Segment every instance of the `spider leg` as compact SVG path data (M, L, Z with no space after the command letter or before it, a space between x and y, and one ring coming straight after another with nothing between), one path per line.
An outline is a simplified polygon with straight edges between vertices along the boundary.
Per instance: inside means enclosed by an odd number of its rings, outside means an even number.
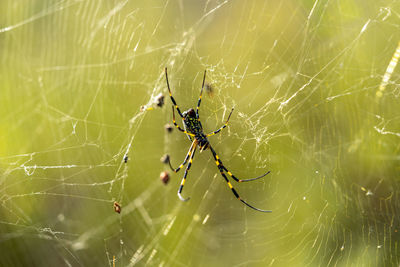
M173 123L178 129L179 130L189 136L193 136L194 137L195 135L191 133L188 132L180 127L176 122L174 111L174 106L172 106L173 119ZM179 108L178 111L179 113Z
M229 176L233 178L236 182L244 182L253 181L261 178L265 176L271 172L269 171L259 176L254 178L244 179L239 179L232 174L226 167L222 165L222 163L221 161L222 168L227 172Z
M167 67L165 67L165 71L167 86L169 93L169 95L174 105L177 110L179 115L183 118L183 116L175 100L172 95L169 84L168 76L167 71Z
M190 147L188 152L182 164L177 168L173 168L171 164L170 160L168 160L169 165L172 171L176 172L175 173L179 172L179 170L181 170L187 162L193 151L193 146L194 148L195 141L193 141L191 146Z
M218 155L215 152L211 146L210 147L210 148L213 154L215 161L216 164L219 170L221 175L225 180L226 181L228 186L231 190L235 197L247 206L251 208L252 209L262 212L273 212L270 210L265 210L257 208L251 205L242 199L240 197L236 190L235 190L227 177L224 172L224 167L221 166Z
M227 120L224 125L217 130L213 132L206 135L208 137L214 135L218 133L223 129L226 127L227 127L229 120L234 109L233 107L229 115Z
M199 110L201 102L203 90L204 89L206 74L206 70L205 70L203 78L202 86L200 94L198 101L197 107L196 110L196 117L199 121Z
M194 157L197 145L197 141L192 142L194 143L193 148L193 152L191 156L188 164L185 170L185 172L183 178L181 182L181 184L178 190L178 197L179 197L181 201L187 201L191 198L183 198L181 194L183 189L183 187L185 183L188 172L190 170L192 163L192 161Z
M225 172L237 182L244 182L253 181L261 178L265 176L271 172L269 171L259 176L254 178L244 179L239 179L234 175L225 167L217 154L214 149L210 146L211 151L218 167L219 168L223 169Z

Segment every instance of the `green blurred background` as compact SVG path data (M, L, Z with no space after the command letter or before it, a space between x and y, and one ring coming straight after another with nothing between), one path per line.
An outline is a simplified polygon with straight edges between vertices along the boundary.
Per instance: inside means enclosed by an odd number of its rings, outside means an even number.
M400 3L396 1L238 1L85 1L71 0L21 1L1 0L0 5L0 238L0 266L177 266L398 266L400 262L399 246L400 112L399 67L395 69L386 85L381 83L400 41ZM251 210L235 199L217 169L209 151L197 153L182 195L191 197L190 202L180 202L176 194L183 172L170 175L170 184L164 185L159 178L161 172L170 169L159 161L163 154L171 155L172 164L177 166L184 158L191 143L177 130L169 134L164 128L167 123L172 124L172 114L163 69L168 66L172 91L182 111L195 106L201 86L203 70L207 69L207 82L212 91L204 94L200 116L207 133L223 125L231 108L235 107L229 127L209 140L227 167L240 178L251 178L271 169L264 179L248 183L232 183L244 199L254 206L274 211L268 215ZM155 105L159 93L166 95L165 104L161 109ZM121 215L113 210L114 200L122 205Z

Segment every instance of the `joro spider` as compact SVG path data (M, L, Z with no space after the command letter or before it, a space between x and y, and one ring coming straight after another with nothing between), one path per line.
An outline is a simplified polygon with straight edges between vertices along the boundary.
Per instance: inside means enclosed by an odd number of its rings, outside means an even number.
M232 109L225 124L217 130L208 134L204 133L199 116L199 112L206 75L206 70L204 73L202 86L196 109L196 111L192 108L182 113L172 95L170 88L168 79L167 68L165 69L166 80L170 98L173 104L172 108L173 116L173 124L176 126L178 130L186 134L192 143L186 156L182 164L177 168L172 167L170 160L168 162L171 169L176 173L180 171L189 160L189 162L187 166L177 194L181 201L187 201L191 198L183 198L181 194L186 180L187 175L190 169L197 148L198 146L201 152L208 148L210 149L220 173L227 183L228 186L237 199L252 209L262 212L273 212L270 210L265 210L257 208L249 204L241 198L228 179L225 172L237 182L246 182L259 179L270 173L269 171L262 175L255 178L247 179L239 179L235 176L225 167L217 154L209 142L207 138L218 133L227 126L232 113L234 109ZM184 130L176 123L174 109L175 108L182 119L184 124Z

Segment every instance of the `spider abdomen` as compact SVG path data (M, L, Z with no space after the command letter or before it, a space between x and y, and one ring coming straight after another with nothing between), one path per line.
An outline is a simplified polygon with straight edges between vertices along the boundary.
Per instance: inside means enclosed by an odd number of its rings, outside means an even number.
M203 132L202 126L199 120L196 115L196 113L193 108L190 109L182 113L183 117L183 121L185 126L185 130L194 135L194 137L201 150L205 150L208 146L209 142L206 136Z
M183 117L183 120L186 130L191 133L195 135L202 132L202 126L198 119L194 110L192 108L182 113Z

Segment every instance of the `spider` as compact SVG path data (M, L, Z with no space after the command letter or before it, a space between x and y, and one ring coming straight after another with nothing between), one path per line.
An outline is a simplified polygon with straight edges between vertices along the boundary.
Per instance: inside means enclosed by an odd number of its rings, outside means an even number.
M262 212L271 212L271 210L265 210L257 208L249 204L241 198L230 182L226 175L226 173L237 182L246 182L259 179L270 173L269 171L262 175L255 178L247 179L239 179L235 176L225 167L217 154L209 142L207 137L212 136L218 133L227 126L232 113L234 109L232 108L227 120L224 125L215 131L208 134L204 133L199 116L199 112L206 75L206 70L204 73L202 86L196 109L196 111L192 108L186 111L181 112L171 92L168 79L167 68L165 69L166 80L170 98L173 104L172 108L173 118L173 123L179 131L184 132L192 143L186 156L182 164L177 168L173 168L170 161L168 160L170 168L176 173L180 171L189 160L189 162L187 166L177 194L181 201L187 201L191 198L183 198L181 194L189 171L191 167L192 163L197 148L198 146L201 152L209 148L222 177L224 178L235 197L250 208ZM184 125L184 130L176 123L174 110L175 108L183 121Z

